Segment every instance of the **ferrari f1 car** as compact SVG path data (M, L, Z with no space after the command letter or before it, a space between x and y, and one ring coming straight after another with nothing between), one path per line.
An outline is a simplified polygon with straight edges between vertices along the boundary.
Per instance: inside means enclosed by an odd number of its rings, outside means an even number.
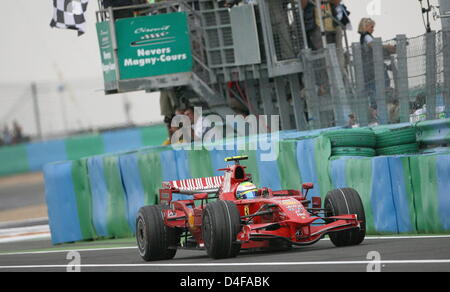
M178 249L205 249L210 257L216 259L236 257L241 249L265 248L270 249L287 249L293 246L302 246L314 244L328 234L334 246L347 246L360 244L365 239L365 213L359 194L354 189L346 188L329 191L322 206L321 197L307 198L308 192L314 185L308 182L302 185L303 190L288 190L276 191L269 188L257 188L252 183L252 176L244 171L246 167L239 162L248 158L246 156L225 158L225 162L235 162L220 171L225 171L222 176L164 182L159 192L161 204L142 207L138 213L136 223L136 236L140 256L146 261L170 259L174 257ZM181 194L190 195L188 200L172 200L173 194Z

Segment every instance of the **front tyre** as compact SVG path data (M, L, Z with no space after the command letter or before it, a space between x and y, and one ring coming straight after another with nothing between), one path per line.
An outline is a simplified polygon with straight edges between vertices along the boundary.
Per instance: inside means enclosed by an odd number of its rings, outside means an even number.
M214 202L209 203L204 210L202 222L202 235L207 253L211 258L218 259L235 257L239 253L241 246L236 240L237 236L241 229L241 224L239 211L233 202L219 200Z
M356 214L359 221L361 221L360 228L357 228L334 232L329 234L330 239L335 246L348 246L357 245L363 242L366 232L366 221L364 208L360 197L357 191L351 188L343 188L329 191L325 199L324 206L327 211L326 216L327 217L351 214Z
M178 230L165 226L162 212L163 208L157 204L152 206L145 206L140 209L137 216L136 225L136 237L140 256L146 261L164 260L171 259L175 256L177 250L176 247L179 242L179 234Z

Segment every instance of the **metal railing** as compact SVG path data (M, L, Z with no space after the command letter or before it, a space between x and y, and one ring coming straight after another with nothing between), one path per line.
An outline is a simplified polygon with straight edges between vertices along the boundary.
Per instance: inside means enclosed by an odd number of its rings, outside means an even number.
M357 92L354 110L357 114L360 124L364 125L376 123L383 124L405 122L414 122L425 119L429 120L448 116L445 112L450 106L448 102L449 82L447 69L450 65L450 60L448 51L449 33L442 31L438 32L431 32L420 36L407 39L405 35L398 35L395 39L383 42L379 39L375 39L374 43L370 46L357 43L352 44L352 68L356 77L353 86ZM396 52L391 52L393 47Z

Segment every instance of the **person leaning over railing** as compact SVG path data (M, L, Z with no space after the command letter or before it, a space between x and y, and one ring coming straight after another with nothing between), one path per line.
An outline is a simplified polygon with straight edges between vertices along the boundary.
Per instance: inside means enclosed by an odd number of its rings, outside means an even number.
M373 35L375 28L376 22L370 18L362 18L359 25L358 32L360 35L360 42L362 46L362 53L365 88L366 92L369 98L370 104L370 110L373 122L377 119L376 89L375 80L375 70L374 63L372 46L375 39ZM392 54L396 53L396 46L386 44L382 46L385 54ZM384 75L385 81L385 88L390 88L390 79L387 70L387 66L385 65Z

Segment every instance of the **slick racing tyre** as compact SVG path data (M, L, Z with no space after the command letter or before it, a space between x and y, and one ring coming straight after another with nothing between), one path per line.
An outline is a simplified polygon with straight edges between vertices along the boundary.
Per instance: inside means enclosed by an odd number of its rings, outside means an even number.
M351 229L329 233L330 239L334 245L338 247L343 246L347 246L358 245L364 240L366 232L365 213L363 205L359 195L356 190L349 188L343 188L329 191L325 199L324 206L326 210L326 217L353 214L357 214L358 220L362 221L360 224L360 228Z
M364 129L356 128L354 129L349 129L335 130L324 133L323 135L330 138L331 143L332 147L357 147L374 148L376 144L376 139L375 135L371 129Z
M162 212L162 206L156 205L145 206L140 209L137 216L136 225L136 237L140 256L146 261L164 260L171 259L175 256L177 250L176 248L180 239L180 233L176 229L167 227L164 223Z
M242 245L236 242L237 235L241 229L241 223L239 211L233 202L219 200L208 204L207 205L202 216L202 235L207 253L211 258L218 259L235 257L239 252Z
M382 156L387 155L394 155L411 154L418 153L419 151L419 147L418 143L414 143L410 144L393 146L382 148L377 149L377 154Z
M416 129L413 127L405 127L403 128L387 130L376 133L376 148L384 148L399 145L409 144L416 143Z

